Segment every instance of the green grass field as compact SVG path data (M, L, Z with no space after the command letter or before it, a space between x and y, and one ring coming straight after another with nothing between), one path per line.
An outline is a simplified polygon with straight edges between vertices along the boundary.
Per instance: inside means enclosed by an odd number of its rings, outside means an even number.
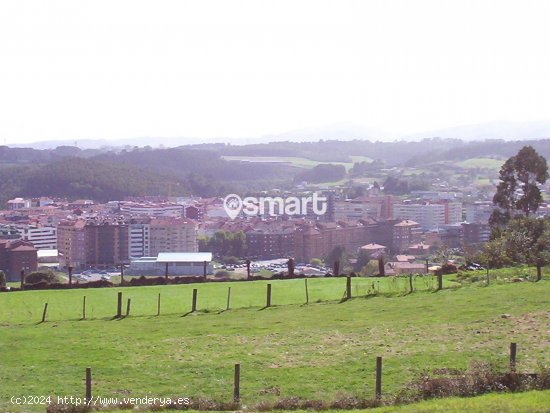
M459 166L466 169L473 168L482 168L489 169L497 171L500 169L504 162L504 160L489 158L477 157L479 158L471 158L457 163L455 164Z
M229 161L267 162L268 163L283 163L302 168L310 169L320 164L326 164L328 163L338 165L344 165L348 171L353 165L353 163L366 161L367 162L372 162L371 158L364 156L351 156L351 162L322 162L300 157L254 156L223 156L223 158Z
M462 413L466 412L471 413L539 413L550 412L550 391L532 391L521 393L489 394L481 396L469 398L448 398L431 400L397 407L395 406L365 410L362 412L381 413L388 413L392 412L405 413Z
M528 372L536 371L538 364L549 365L550 283L547 278L537 284L532 282L463 286L446 279L445 290L438 292L427 291L431 281L416 279L417 292L405 295L408 280L380 280L378 296L363 297L372 286L373 279L354 279L352 291L357 298L340 303L345 287L345 279L313 279L308 281L310 304L305 306L304 280L272 281L274 307L264 310L266 282L218 283L190 285L79 290L31 291L0 294L0 411L44 411L44 406L13 406L9 397L22 395L83 396L84 367L92 367L94 396L179 396L229 400L232 394L233 363L242 364L241 398L244 405L275 398L294 396L315 399L332 399L348 394L369 397L373 394L375 357L384 357L383 393L388 397L398 391L419 371L443 368L466 368L472 359L489 360L506 368L509 342L518 342L518 370ZM118 320L114 319L117 291L132 299L131 316ZM192 288L198 288L198 313L185 315L190 309ZM232 289L232 310L224 311L228 286ZM83 294L87 297L87 320L80 320ZM39 323L45 301L49 303L48 322ZM162 296L162 316L156 317L158 293Z
M354 410L355 413L388 413L392 412L403 413L462 413L466 412L471 413L545 413L550 412L550 390L545 391L531 391L519 393L506 393L488 394L476 397L466 398L456 398L456 397L424 401L408 405L392 406L361 410ZM129 413L133 410L118 410L104 413ZM326 413L338 412L342 410L325 410ZM302 413L307 411L297 409L296 413Z

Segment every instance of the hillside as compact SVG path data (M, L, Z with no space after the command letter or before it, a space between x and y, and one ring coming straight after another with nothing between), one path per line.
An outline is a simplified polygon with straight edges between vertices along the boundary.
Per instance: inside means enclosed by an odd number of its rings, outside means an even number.
M428 281L420 278L415 281L419 291L404 295L408 281L381 280L380 295L372 295L372 279L353 279L353 300L341 302L345 279L309 279L310 305L304 305L304 280L272 281L274 307L262 310L266 285L263 281L148 287L128 287L120 290L132 303L131 316L114 321L117 289L42 291L0 294L0 345L5 356L0 364L0 410L21 411L23 407L7 405L10 396L27 394L82 395L84 367L93 367L94 396L182 396L229 400L232 396L233 363L241 363L241 397L244 405L295 396L310 399L331 400L348 395L371 397L373 393L375 356L383 356L383 396L389 398L398 393L418 372L466 368L472 360L492 361L503 370L508 366L508 348L511 341L518 342L517 369L522 372L535 372L540 364L548 366L550 354L545 347L550 338L547 328L550 315L547 307L550 285L547 278L539 283L494 283L489 287L474 285L460 287L449 279L441 292L427 292ZM198 313L184 315L190 310L192 288L198 288ZM38 324L45 302L49 303L47 323ZM87 320L80 321L83 295L87 298ZM231 287L231 310L225 312L227 287ZM158 293L162 294L162 314L156 317ZM24 410L41 411L40 406L26 406Z
M151 171L144 170L136 166L122 165L108 162L79 158L69 157L60 162L5 168L0 168L0 194L3 201L15 196L53 196L75 198L89 198L102 201L120 199L130 195L167 195L169 181L176 188L186 188L184 182L176 177Z
M525 144L531 145L542 155L550 159L550 140L528 141L505 141L499 140L476 142L434 138L416 142L374 142L359 140L345 141L293 142L245 145L205 144L166 149L141 148L86 150L67 146L49 150L0 147L0 204L13 196L61 196L71 198L91 198L101 201L121 198L127 195L179 195L192 194L205 197L220 196L233 192L244 194L277 188L291 189L295 183L337 184L355 179L361 186L376 181L382 185L388 178L403 180L403 188L425 189L438 180L444 180L451 186L463 187L473 184L489 186L490 181L497 178L498 170L503 160L517 152Z

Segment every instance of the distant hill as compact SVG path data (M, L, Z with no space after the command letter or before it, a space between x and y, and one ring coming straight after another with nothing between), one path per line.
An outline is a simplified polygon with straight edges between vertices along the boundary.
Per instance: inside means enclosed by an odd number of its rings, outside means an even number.
M445 139L460 139L466 141L478 141L498 139L509 140L528 140L550 138L550 121L495 121L491 122L446 128L434 130L402 136L403 140L417 140L425 138L438 137Z
M259 139L253 139L259 142L289 141L300 142L300 141L309 142L321 140L370 140L374 141L378 140L385 141L392 141L396 136L388 132L375 128L351 122L341 122L323 126L299 129L277 134L268 134L264 135Z
M541 154L550 160L550 139L505 141L501 140L489 140L472 142L456 139L431 138L418 141L385 142L364 140L325 140L314 142L277 142L245 145L203 144L161 149L148 147L111 150L82 149L72 146L63 146L46 150L0 147L0 202L15 196L61 196L71 198L93 198L101 201L124 198L129 195L177 195L192 194L206 197L219 196L232 192L247 193L273 188L289 189L295 182L335 182L348 177L375 177L382 182L392 169L414 168L423 176L404 178L415 184L426 185L435 177L445 173L449 179L460 174L474 180L475 170L488 169L482 179L494 179L499 168L499 161L515 154L523 145L531 145ZM301 162L261 162L261 159L299 159Z
M44 195L70 198L89 198L102 201L120 199L132 195L166 195L170 185L175 188L186 189L186 183L176 177L153 172L136 167L80 158L68 157L60 161L37 165L21 166L0 169L0 198L2 202L15 196L39 197Z
M541 120L537 121L497 121L451 127L405 134L382 130L370 125L353 122L341 122L281 132L249 137L237 136L222 136L206 138L195 136L166 137L158 136L139 137L126 139L80 139L76 137L70 140L54 140L40 141L27 144L9 145L13 147L29 147L37 149L51 149L61 146L77 146L82 149L101 149L106 150L118 148L126 148L150 146L155 147L175 147L187 145L226 143L237 145L261 144L286 141L299 142L313 142L321 140L338 140L342 141L357 140L365 140L392 143L398 141L417 141L427 138L459 139L466 141L480 141L488 139L521 140L529 140L545 138L550 138L550 120Z

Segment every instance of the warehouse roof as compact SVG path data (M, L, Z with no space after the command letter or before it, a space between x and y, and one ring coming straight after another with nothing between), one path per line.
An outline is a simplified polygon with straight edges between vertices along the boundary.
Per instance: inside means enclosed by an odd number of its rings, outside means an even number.
M212 261L212 252L167 252L165 253L159 253L156 261L164 263L187 262L202 262L206 261L208 262Z

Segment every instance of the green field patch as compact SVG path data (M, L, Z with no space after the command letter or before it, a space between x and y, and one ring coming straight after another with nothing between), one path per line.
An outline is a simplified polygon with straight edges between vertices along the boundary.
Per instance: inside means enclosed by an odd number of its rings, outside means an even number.
M241 398L244 405L285 397L332 400L347 394L370 398L374 390L374 370L376 355L384 358L383 394L389 397L400 389L419 371L446 368L466 368L473 359L489 360L506 369L510 341L518 342L518 371L534 372L539 364L548 366L550 359L549 307L550 285L549 281L496 284L486 287L470 284L460 287L448 277L443 292L430 292L428 280L417 278L415 284L418 290L412 294L406 294L408 279L353 279L353 299L341 302L345 289L345 279L308 279L310 303L305 305L304 280L272 281L274 307L265 309L266 281L144 287L109 288L88 290L30 291L0 294L0 411L44 411L43 406L12 406L9 401L13 395L84 395L84 368L92 367L93 394L103 396L178 396L224 400L232 399L233 363L241 363ZM128 318L114 319L117 291L132 299L132 312ZM193 287L198 289L198 313L189 314ZM80 320L83 294L87 296L89 320ZM44 302L49 302L48 322L39 323ZM367 297L368 290L380 280L380 295ZM232 289L232 309L224 311L229 285ZM162 297L162 315L156 316L158 292Z

